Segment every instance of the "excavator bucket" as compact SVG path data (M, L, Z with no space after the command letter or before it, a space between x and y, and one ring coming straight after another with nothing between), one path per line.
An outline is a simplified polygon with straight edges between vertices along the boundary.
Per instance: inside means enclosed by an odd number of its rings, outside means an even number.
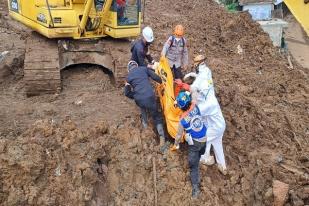
M164 113L168 134L173 138L176 136L179 122L182 111L178 108L174 106L175 99L174 90L174 85L173 76L171 70L169 66L168 61L165 57L161 57L159 65L159 67L156 71L156 72L161 78L163 82L162 84L156 86L156 90L159 97L163 113Z

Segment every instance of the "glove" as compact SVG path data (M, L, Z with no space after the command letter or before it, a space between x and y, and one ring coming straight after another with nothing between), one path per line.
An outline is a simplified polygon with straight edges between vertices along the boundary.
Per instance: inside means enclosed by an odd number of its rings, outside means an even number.
M186 132L185 139L189 146L190 145L194 145L194 144L191 134L187 133Z
M175 79L174 82L177 86L182 87L183 83L181 79Z
M186 84L187 83L183 83L181 79L175 79L175 81L174 81L177 86L181 88L179 89L185 89L183 90L189 91L190 89L190 85Z
M156 71L159 67L159 63L158 62L154 62L153 69Z
M170 151L175 151L179 149L179 144L177 145L174 144L170 149Z
M187 91L190 91L190 85L185 83L183 83L182 88Z
M184 76L184 81L186 78L193 77L191 78L196 78L197 76L197 74L193 72L191 72L189 73Z

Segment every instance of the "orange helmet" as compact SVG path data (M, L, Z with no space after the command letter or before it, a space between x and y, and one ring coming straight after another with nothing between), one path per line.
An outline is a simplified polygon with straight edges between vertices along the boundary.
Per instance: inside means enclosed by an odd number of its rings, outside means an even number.
M174 29L174 35L177 37L183 37L184 33L184 27L181 25L176 25Z

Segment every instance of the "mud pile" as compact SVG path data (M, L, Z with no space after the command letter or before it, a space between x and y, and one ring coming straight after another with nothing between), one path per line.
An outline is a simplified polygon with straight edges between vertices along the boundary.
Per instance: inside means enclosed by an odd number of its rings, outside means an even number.
M155 134L150 131L141 132L133 119L127 120L123 119L119 125L110 125L103 121L85 131L79 130L74 122L68 116L61 124L57 124L50 120L38 120L27 132L15 139L1 139L0 158L0 169L1 191L0 199L1 205L148 205L153 202L152 187L152 156Z
M151 50L158 59L164 42L168 37L174 25L178 23L185 25L190 57L201 52L206 53L208 64L212 70L217 94L227 123L227 128L224 138L224 145L229 172L229 176L222 176L214 166L209 167L201 166L201 181L202 193L198 201L191 201L191 189L186 152L186 146L182 146L181 151L163 156L158 152L156 135L150 130L141 130L138 112L134 104L121 95L121 90L106 85L107 80L98 84L90 82L99 82L97 73L91 73L87 77L77 72L72 79L65 71L64 78L65 90L58 96L45 96L25 99L22 95L12 95L18 82L6 85L1 94L0 117L2 117L0 135L0 205L154 205L153 160L156 166L158 205L272 205L274 200L273 181L278 180L289 184L289 188L286 205L309 205L309 160L308 137L309 133L308 70L297 66L293 69L288 68L288 64L284 56L280 55L268 37L247 13L228 13L211 0L197 1L189 0L176 2L169 0L148 0L146 6L146 23L154 28L156 41ZM2 47L9 48L10 41L0 33L1 38L8 40ZM116 50L120 54L128 55L129 49ZM78 106L71 103L82 98L83 105ZM125 65L127 61L119 56L119 62ZM5 33L13 31L9 28L3 26ZM14 30L16 37L22 37ZM18 129L19 133L14 133L14 128ZM18 127L19 123L26 126Z

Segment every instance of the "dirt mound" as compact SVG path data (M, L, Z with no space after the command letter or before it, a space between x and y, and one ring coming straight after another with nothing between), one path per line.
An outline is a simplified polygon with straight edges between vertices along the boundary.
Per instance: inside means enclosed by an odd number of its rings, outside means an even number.
M289 70L287 61L272 45L270 39L250 17L247 13L228 13L211 0L197 1L191 0L176 2L169 0L147 1L145 23L151 25L154 29L156 40L151 50L158 59L164 42L170 34L174 25L180 23L185 25L191 59L195 53L206 52L208 63L213 73L217 95L220 101L227 124L224 142L229 175L224 178L215 167L201 167L201 181L202 193L200 199L196 201L190 200L191 191L185 146L177 153L169 154L165 157L158 153L157 143L153 132L140 130L139 114L134 102L127 100L120 89L110 86L108 76L102 75L102 71L81 68L62 72L64 87L62 94L29 98L25 98L17 88L22 82L5 84L0 96L0 166L0 202L4 205L154 205L152 159L156 162L158 205L273 205L273 181L278 180L290 185L286 205L309 205L309 161L308 138L309 132L308 71L298 66ZM121 55L128 56L129 48L123 48L124 43L118 42L120 49L115 50L119 57L117 61L125 66L126 60ZM10 48L11 43L9 36L4 36L2 31L0 35L4 40L3 49ZM21 37L15 29L14 38ZM14 30L5 27L5 32Z
M109 148L101 149L111 140L108 134L108 126L104 123L85 132L79 131L71 120L64 120L60 128L51 121L37 121L34 126L17 139L4 141L2 142L1 159L1 179L3 191L8 192L8 196L2 193L0 200L4 205L86 205L87 201L91 205L103 205L101 201L106 202L109 196L106 190L106 177L107 173L106 166L109 160L106 150ZM65 194L60 197L59 194Z

